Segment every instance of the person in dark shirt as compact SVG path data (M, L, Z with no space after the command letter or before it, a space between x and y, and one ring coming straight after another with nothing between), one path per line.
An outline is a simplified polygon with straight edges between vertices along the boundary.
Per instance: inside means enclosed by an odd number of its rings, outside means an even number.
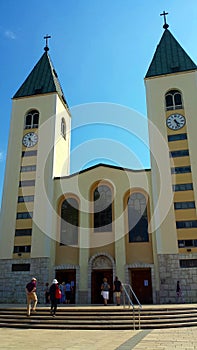
M30 316L30 312L36 312L36 306L38 301L36 293L36 281L37 281L35 277L33 277L31 281L26 285L26 289L27 305L27 314L28 318ZM31 308L32 301L33 303L32 307Z
M52 283L49 289L50 300L51 304L51 308L50 312L53 317L55 317L57 308L58 301L59 299L57 294L59 290L58 282L57 279L53 279Z
M45 304L48 304L49 302L49 285L48 281L45 285L44 293L45 295Z
M177 281L176 290L176 302L179 302L180 299L182 302L183 303L184 302L182 292L180 285L180 283L181 282Z
M116 275L113 287L114 295L115 293L116 302L117 306L120 306L120 300L122 289L122 285L117 276Z

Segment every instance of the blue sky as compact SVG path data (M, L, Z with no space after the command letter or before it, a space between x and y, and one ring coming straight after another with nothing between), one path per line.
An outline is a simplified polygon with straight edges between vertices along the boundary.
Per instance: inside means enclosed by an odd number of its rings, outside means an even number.
M105 154L106 147L103 143L104 138L111 143L112 149L116 150L115 138L117 138L122 152L126 150L126 155L122 165L130 168L139 166L131 160L128 150L132 153L138 151L137 157L140 166L146 168L150 166L147 149L134 136L133 139L124 125L123 134L116 116L115 128L105 124L101 119L98 125L98 111L101 105L104 111L110 106L118 105L117 112L124 116L118 107L123 106L123 111L132 110L133 123L136 113L146 117L145 87L143 79L153 56L154 52L163 32L163 20L159 14L165 10L169 13L167 20L170 25L169 29L193 60L197 63L197 48L196 44L197 22L197 0L174 0L148 0L60 0L56 3L51 0L18 1L8 0L0 2L0 19L1 107L0 152L0 199L2 190L11 112L11 98L23 82L41 56L45 45L43 37L48 33L52 37L49 42L50 50L50 55L57 72L67 101L73 113L72 171L90 165L94 162L107 161L121 166L121 157L113 159L113 152ZM83 159L83 163L78 163L81 151L85 152L92 147L92 139L97 139L100 151L97 155ZM95 117L93 125L84 126L88 121L83 119L84 109L84 104L91 104L90 109ZM94 113L96 107L97 113Z

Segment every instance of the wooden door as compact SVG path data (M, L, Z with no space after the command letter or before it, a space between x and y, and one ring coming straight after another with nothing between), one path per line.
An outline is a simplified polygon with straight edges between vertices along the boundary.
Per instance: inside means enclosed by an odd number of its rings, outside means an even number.
M113 272L111 269L107 270L103 269L105 270L93 270L92 273L91 293L91 300L92 304L103 304L103 298L101 295L101 285L103 282L103 278L107 278L107 280L110 286L110 290L108 303L111 304L113 303Z
M151 269L147 268L146 269L140 268L134 268L136 269L131 269L131 285L138 299L141 304L152 304L152 288L151 273ZM135 300L133 298L133 300L135 304Z

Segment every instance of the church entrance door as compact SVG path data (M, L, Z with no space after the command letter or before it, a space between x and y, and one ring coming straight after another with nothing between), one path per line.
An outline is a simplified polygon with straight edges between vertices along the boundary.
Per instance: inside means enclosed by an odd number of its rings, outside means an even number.
M149 268L133 268L135 269L131 269L131 285L138 299L141 304L152 304L152 288L151 273L151 269ZM135 300L132 301L135 303Z
M76 270L74 269L65 269L63 270L56 270L56 279L57 279L59 283L66 282L64 283L70 282L72 287L72 293L70 303L73 304L75 303L75 297L76 279Z
M103 304L103 299L101 295L101 285L103 281L103 278L107 278L108 282L110 286L110 290L108 303L111 304L113 303L113 270L111 269L104 269L102 270L93 270L92 273L91 297L91 303L94 304Z

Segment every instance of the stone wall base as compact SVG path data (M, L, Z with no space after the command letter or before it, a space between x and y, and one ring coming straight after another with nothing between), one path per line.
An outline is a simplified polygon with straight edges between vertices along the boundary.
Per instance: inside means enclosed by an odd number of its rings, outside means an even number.
M180 267L180 261L181 259L185 260L190 259L197 259L197 254L167 254L165 255L158 255L159 273L160 277L160 281L159 302L162 304L176 303L178 302L183 303L181 302L188 303L197 303L197 290L196 286L197 276L197 267L188 268L184 268ZM176 285L178 280L180 281L180 285L182 292L182 298L177 299L176 292Z
M88 291L80 291L79 289L78 296L78 303L84 305L85 305L89 304L88 299Z
M37 281L37 294L39 303L45 303L44 292L44 287L46 282L51 283L52 274L50 262L50 258L32 258L30 259L4 259L0 260L0 303L22 303L22 304L26 303L26 295L25 290L26 284L30 281L32 277L36 277ZM30 271L13 271L13 265L17 264L30 264Z
M180 267L180 260L197 259L197 254L190 254L162 254L158 255L158 259L159 281L156 281L156 277L154 273L154 265L151 265L152 277L153 299L153 303L164 304L181 302L188 303L197 303L197 290L196 286L197 276L197 268L195 267L186 268ZM51 283L51 281L55 276L55 268L51 264L50 258L33 258L29 259L4 259L0 260L0 303L5 303L22 304L26 303L26 298L25 287L32 277L37 277L37 290L38 300L41 305L45 302L44 291L45 283L47 282ZM80 291L78 283L80 278L80 270L77 266L76 279L76 304L83 304L81 305L91 304L91 285L88 295L88 291ZM13 271L14 264L30 264L30 271ZM177 300L176 291L176 284L179 279L183 295L183 299ZM135 266L126 266L126 277L130 268ZM126 279L127 283L131 283L127 279ZM159 289L155 287L159 285Z

